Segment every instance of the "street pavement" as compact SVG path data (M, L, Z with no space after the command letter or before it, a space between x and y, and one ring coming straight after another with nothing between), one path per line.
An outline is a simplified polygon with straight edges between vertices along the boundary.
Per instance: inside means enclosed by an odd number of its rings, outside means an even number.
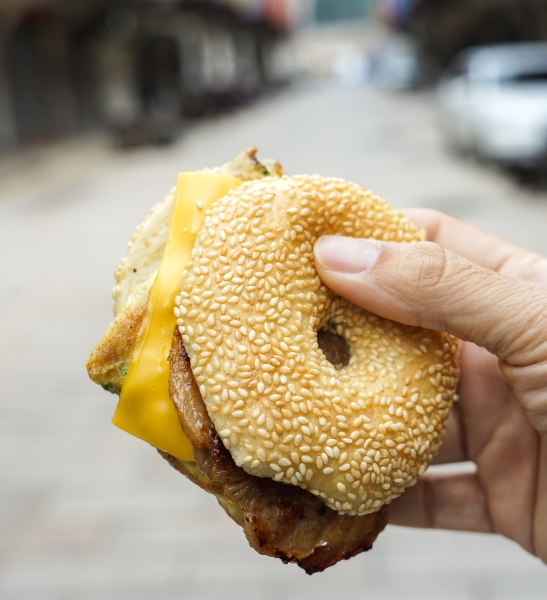
M544 600L547 593L547 568L514 544L497 536L404 529L390 526L369 552L310 578L297 567L257 555L249 547L240 529L226 516L214 500L171 469L151 448L109 424L117 399L88 381L83 363L111 320L113 272L135 226L175 182L176 172L219 164L250 145L260 146L261 155L279 158L289 173L316 172L350 179L371 189L397 207L428 206L450 212L533 249L547 253L547 194L519 189L503 175L448 156L439 141L430 98L420 95L391 95L365 88L308 87L290 90L254 106L193 126L178 144L168 149L117 153L101 138L82 139L58 148L33 151L0 162L0 243L2 250L0 300L0 598L4 600L117 600L209 600L296 600L340 598L447 600Z

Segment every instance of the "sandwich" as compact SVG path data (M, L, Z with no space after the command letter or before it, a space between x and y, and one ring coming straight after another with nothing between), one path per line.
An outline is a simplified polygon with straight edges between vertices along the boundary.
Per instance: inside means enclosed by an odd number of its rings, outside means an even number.
M178 175L177 185L136 230L117 272L113 295L115 318L86 363L90 379L120 397L112 423L151 444L175 469L216 498L223 509L242 528L250 545L259 553L297 564L310 575L369 549L388 521L390 503L422 475L440 446L458 379L457 342L448 335L393 323L356 307L329 291L319 279L313 263L313 244L325 232L409 243L423 239L424 234L372 193L342 180L317 176L288 177L276 161L260 161L253 147L219 168Z

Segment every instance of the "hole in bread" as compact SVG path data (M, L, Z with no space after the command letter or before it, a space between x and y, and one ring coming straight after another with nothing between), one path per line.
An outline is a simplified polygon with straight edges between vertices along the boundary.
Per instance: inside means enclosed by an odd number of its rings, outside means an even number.
M338 370L339 370L348 365L350 358L350 351L348 343L342 336L327 330L321 330L317 332L318 345L325 355L328 361Z

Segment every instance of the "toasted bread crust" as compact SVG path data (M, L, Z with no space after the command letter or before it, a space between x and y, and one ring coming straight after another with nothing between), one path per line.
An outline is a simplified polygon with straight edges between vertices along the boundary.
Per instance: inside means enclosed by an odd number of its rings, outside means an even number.
M148 296L152 280L143 283L134 289L123 307L109 327L105 335L91 354L86 365L89 376L94 382L100 385L106 390L115 394L120 394L123 383L127 374L132 353L136 344L138 337L147 309Z

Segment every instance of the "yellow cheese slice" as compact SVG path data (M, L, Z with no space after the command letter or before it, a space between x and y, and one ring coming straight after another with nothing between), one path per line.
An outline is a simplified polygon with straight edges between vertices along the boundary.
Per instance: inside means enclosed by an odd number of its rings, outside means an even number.
M176 320L174 313L175 299L179 290L179 281L189 259L198 233L204 222L205 212L214 202L243 183L240 179L213 174L196 172L179 174L170 231L163 259L148 299L148 308L121 392L117 409L112 421L117 427L182 460L194 461L192 446L183 431L173 404L170 398L168 381L170 370L168 359Z

